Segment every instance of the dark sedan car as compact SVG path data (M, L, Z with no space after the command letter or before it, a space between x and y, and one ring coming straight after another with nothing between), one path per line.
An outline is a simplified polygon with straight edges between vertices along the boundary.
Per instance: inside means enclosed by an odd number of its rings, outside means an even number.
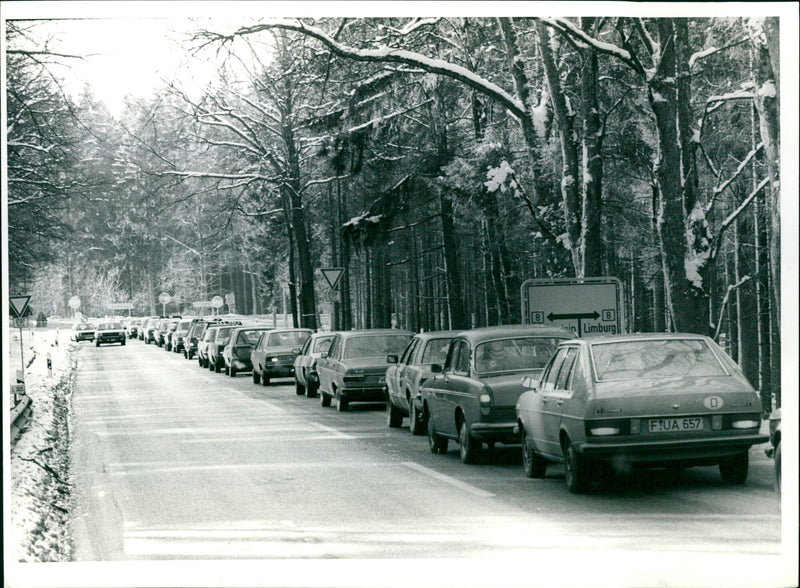
M101 344L112 343L119 343L125 346L127 337L124 329L121 323L117 322L102 322L98 324L94 334L95 345L99 347Z
M511 444L519 442L515 409L519 397L524 390L522 383L524 376L539 376L560 342L575 336L567 329L534 325L517 326L487 327L462 332L452 339L443 368L432 366L434 372L441 371L425 382L422 388L422 400L426 416L430 450L435 453L446 453L449 438L459 442L461 460L465 463L477 463L483 442Z
M386 372L386 380L389 399L387 423L390 428L400 427L404 417L408 417L410 431L416 435L423 434L426 428L420 386L433 375L430 367L435 364L444 365L450 341L457 331L433 331L416 335L401 356L392 355L387 358L390 365Z
M206 346L205 351L207 366L210 370L220 373L225 365L223 357L223 351L229 340L233 331L238 327L235 325L225 324L218 327L208 329L213 332L213 338L209 339Z
M328 351L333 334L329 332L317 333L312 335L306 342L301 349L300 354L296 357L294 365L295 385L297 395L301 395L305 394L308 398L312 398L316 397L319 381L316 368L318 360L323 353Z
M613 470L626 472L635 467L718 465L724 483L743 484L747 478L750 446L767 442L768 437L759 433L761 418L760 398L735 362L711 339L702 335L657 333L651 334L606 336L565 342L561 345L539 381L521 396L516 410L523 449L523 463L527 477L544 477L548 462L564 462L566 469L566 484L571 493L585 492L596 478L601 479Z
M233 330L228 342L223 350L224 372L228 375L232 377L236 376L238 372L250 372L253 368L251 360L252 347L256 344L263 333L270 329L264 326L258 327L252 327L240 327Z
M345 331L335 333L328 352L323 354L317 362L317 370L320 382L319 387L322 406L330 406L332 398L336 398L338 411L346 411L351 402L387 403L386 378L387 356L401 353L407 346L413 335L410 331L394 329L366 329L368 330Z
M294 373L294 362L304 343L314 332L310 329L277 329L264 333L252 350L251 359L254 384L259 382L264 386L268 386L271 378L280 377L292 377Z

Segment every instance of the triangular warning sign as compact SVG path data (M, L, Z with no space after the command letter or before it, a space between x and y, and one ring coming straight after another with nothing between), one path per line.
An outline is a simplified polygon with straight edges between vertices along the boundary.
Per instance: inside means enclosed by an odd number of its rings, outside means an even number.
M339 282L344 271L344 268L321 268L320 270L323 276L331 288L335 290Z
M19 295L17 296L11 296L10 299L11 309L15 312L17 317L22 317L27 309L29 301L31 297L30 295Z

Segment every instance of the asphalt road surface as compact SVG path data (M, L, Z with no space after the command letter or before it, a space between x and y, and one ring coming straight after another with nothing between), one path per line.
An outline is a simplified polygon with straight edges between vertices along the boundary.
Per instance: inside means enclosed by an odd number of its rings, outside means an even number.
M715 467L689 469L676 474L655 470L633 473L587 495L570 495L564 483L562 466L550 466L545 480L529 480L523 475L519 447L501 447L485 454L485 464L462 465L454 442L445 456L430 454L426 438L411 436L405 420L402 429L389 429L381 406L353 406L344 414L321 406L318 400L296 395L292 380L276 380L269 388L254 384L248 373L233 378L201 369L195 361L134 340L123 347L82 345L73 403L73 479L75 486L74 556L77 561L341 558L356 559L509 557L516 561L549 553L611 553L641 556L670 553L745 556L777 555L781 549L781 507L771 466L760 445L751 449L750 478L745 486L724 486Z

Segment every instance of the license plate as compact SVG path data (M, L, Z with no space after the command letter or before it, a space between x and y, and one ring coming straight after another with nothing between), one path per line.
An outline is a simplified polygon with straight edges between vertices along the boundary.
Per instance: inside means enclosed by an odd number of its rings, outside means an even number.
M699 417L685 417L683 418L675 418L653 419L649 421L649 431L652 433L684 431L703 430L703 419Z

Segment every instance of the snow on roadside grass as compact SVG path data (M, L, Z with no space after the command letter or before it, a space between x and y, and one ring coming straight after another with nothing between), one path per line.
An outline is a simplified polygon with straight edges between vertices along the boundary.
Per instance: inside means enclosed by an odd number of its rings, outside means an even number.
M70 495L69 474L69 420L77 344L69 341L69 332L66 328L54 329L23 330L26 391L31 400L32 415L22 434L10 451L10 478L11 526L6 531L9 538L7 545L12 548L11 561L34 562L48 562L69 561L72 549L69 528ZM13 328L9 334L11 358L8 366L12 373L21 368L19 338L20 330ZM52 359L52 378L47 372L47 353Z

